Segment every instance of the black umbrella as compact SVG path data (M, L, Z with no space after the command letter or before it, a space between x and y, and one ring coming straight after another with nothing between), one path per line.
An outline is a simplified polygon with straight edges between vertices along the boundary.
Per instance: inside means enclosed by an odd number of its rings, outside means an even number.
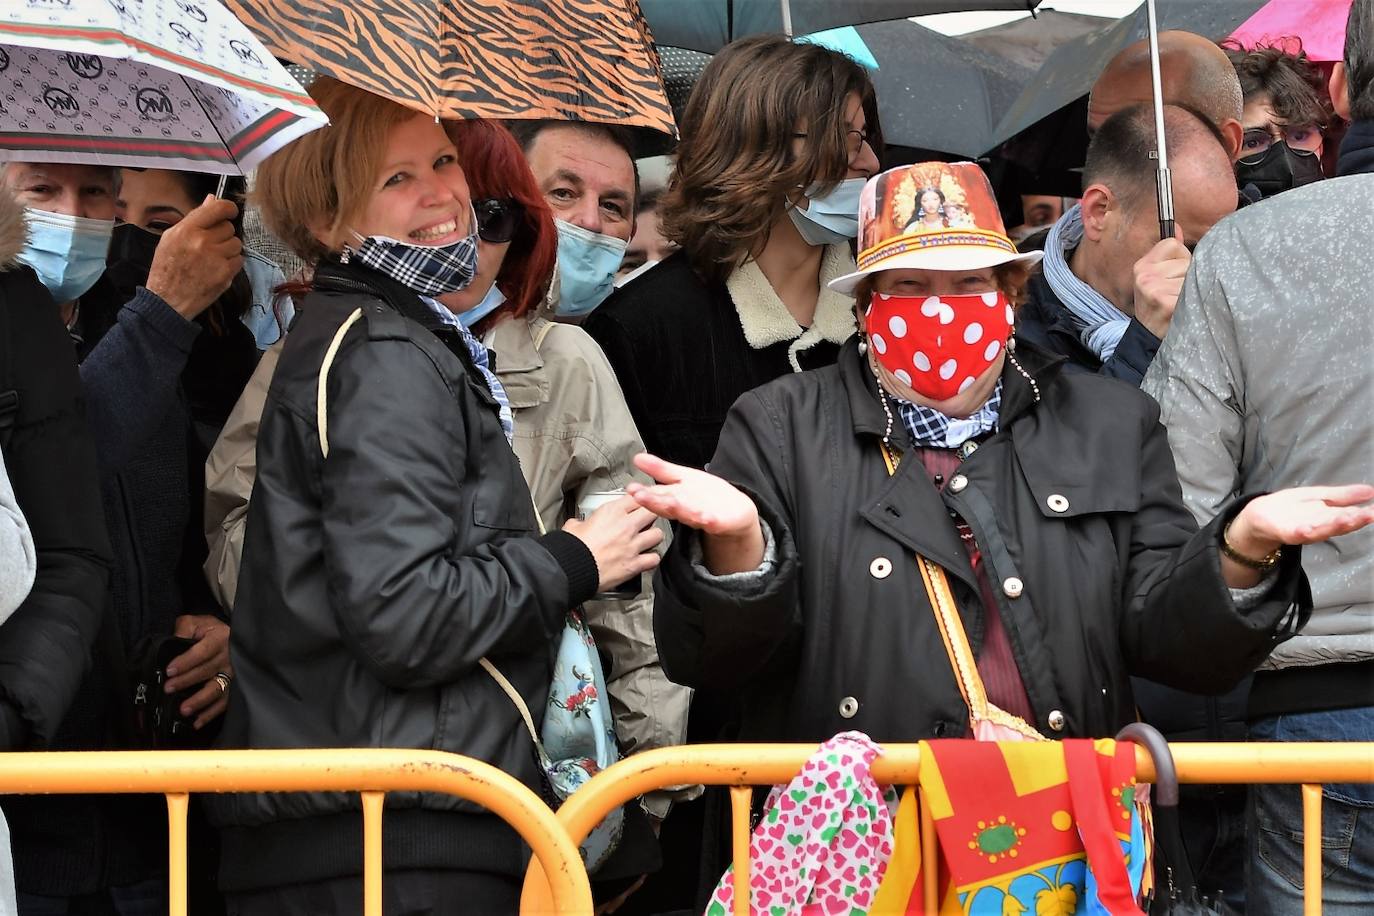
M903 19L914 16L973 10L1033 10L1042 0L640 0L640 7L658 44L714 53L733 40L750 35L776 33L803 35L848 25Z
M1033 70L1038 70L1056 49L1069 41L1099 32L1116 21L1115 17L1109 17L1063 12L1052 9L1036 11L1032 17L1021 17L1004 24L960 35L958 39L979 48L998 54Z
M684 48L658 46L665 90L676 123L681 125L687 102L693 88L712 55Z
M1004 116L993 134L998 144L1007 144L995 154L1014 161L1032 173L1051 174L1082 167L1086 152L1086 98L1098 76L1115 55L1129 45L1148 36L1148 9L1143 6L1106 29L1065 43L1051 55ZM1181 29L1217 39L1226 37L1263 5L1265 0L1157 0L1160 30ZM1047 187L1043 192L1058 192Z
M976 157L996 144L996 127L1034 72L1002 56L906 20L858 26L856 31L879 66L869 72L875 87L884 138L888 144L968 158Z
M868 63L874 85L885 143L922 152L922 158L973 158L993 145L994 128L1034 72L1005 58L907 20L860 25L841 40L823 42ZM690 92L711 56L683 48L659 47L665 89L679 124Z
M1115 739L1138 744L1146 748L1154 762L1156 775L1151 804L1155 846L1155 896L1149 908L1150 916L1236 916L1220 899L1210 899L1199 892L1188 857L1178 816L1179 787L1175 765L1167 742L1159 731L1146 723L1134 723L1122 729Z

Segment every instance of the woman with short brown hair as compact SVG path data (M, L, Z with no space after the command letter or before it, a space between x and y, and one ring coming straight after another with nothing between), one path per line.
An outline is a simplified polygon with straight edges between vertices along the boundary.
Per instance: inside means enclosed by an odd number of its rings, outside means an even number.
M734 42L712 58L692 92L682 124L682 140L661 210L663 231L682 250L624 286L583 323L607 353L647 447L678 462L701 467L710 456L730 405L746 390L788 373L830 364L855 327L847 298L828 290L824 283L852 270L858 194L864 179L878 170L872 84L862 67L846 56L817 45L765 35Z

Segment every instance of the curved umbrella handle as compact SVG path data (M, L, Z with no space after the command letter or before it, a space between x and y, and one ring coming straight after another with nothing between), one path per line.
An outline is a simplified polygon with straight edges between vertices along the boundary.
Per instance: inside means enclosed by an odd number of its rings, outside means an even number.
M1138 744L1146 748L1154 762L1156 773L1155 787L1153 799L1158 806L1167 807L1178 807L1179 787L1175 765L1166 740L1158 730L1146 723L1138 722L1124 727L1116 736L1116 741L1124 741Z

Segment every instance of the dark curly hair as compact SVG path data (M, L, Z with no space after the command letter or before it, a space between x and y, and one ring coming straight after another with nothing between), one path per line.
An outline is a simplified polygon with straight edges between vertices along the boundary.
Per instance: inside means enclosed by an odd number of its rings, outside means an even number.
M1335 115L1325 93L1321 73L1308 59L1297 38L1274 45L1257 45L1248 49L1233 40L1223 41L1222 46L1236 71L1245 101L1249 102L1259 95L1267 95L1275 115L1283 124L1298 126L1307 125L1328 126Z

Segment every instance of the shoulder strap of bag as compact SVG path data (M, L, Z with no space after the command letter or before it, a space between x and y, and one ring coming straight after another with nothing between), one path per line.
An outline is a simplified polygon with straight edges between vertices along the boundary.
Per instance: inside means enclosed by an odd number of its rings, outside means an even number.
M986 693L976 666L976 660L965 632L944 569L917 553L916 557L929 602L934 612L943 643L963 696L973 716L986 719L987 707ZM887 444L883 444L881 448L889 476L895 475L900 459Z
M968 639L944 570L931 560L916 554L919 569L952 668L976 730L978 722L987 722L1010 729L1027 738L1043 741L1043 736L1021 718L1005 711L990 702L976 664L976 658ZM885 443L881 448L889 476L894 476L901 458Z
M548 766L549 758L535 726L532 715L522 696L488 658L481 657L478 664L495 680L498 685L508 696L519 712L542 761ZM533 500L533 493L531 499L538 527L541 535L547 532L537 505Z
M479 659L479 664L493 679L511 701L519 713L542 761L547 765L548 756L537 730L530 710L522 697L516 689L486 656Z
M344 338L354 323L363 318L363 310L357 307L347 317L337 330L323 357L317 385L317 432L323 456L327 458L329 453L327 426L327 376Z
M347 333L356 322L364 317L362 308L358 308L348 315L335 333L323 357L318 381L317 400L317 431L322 455L327 458L329 453L327 415L327 379L329 371ZM511 700L518 710L542 760L548 757L534 724L532 715L526 703L511 683L486 657L481 657L479 663ZM535 512L541 533L545 531L536 505Z

